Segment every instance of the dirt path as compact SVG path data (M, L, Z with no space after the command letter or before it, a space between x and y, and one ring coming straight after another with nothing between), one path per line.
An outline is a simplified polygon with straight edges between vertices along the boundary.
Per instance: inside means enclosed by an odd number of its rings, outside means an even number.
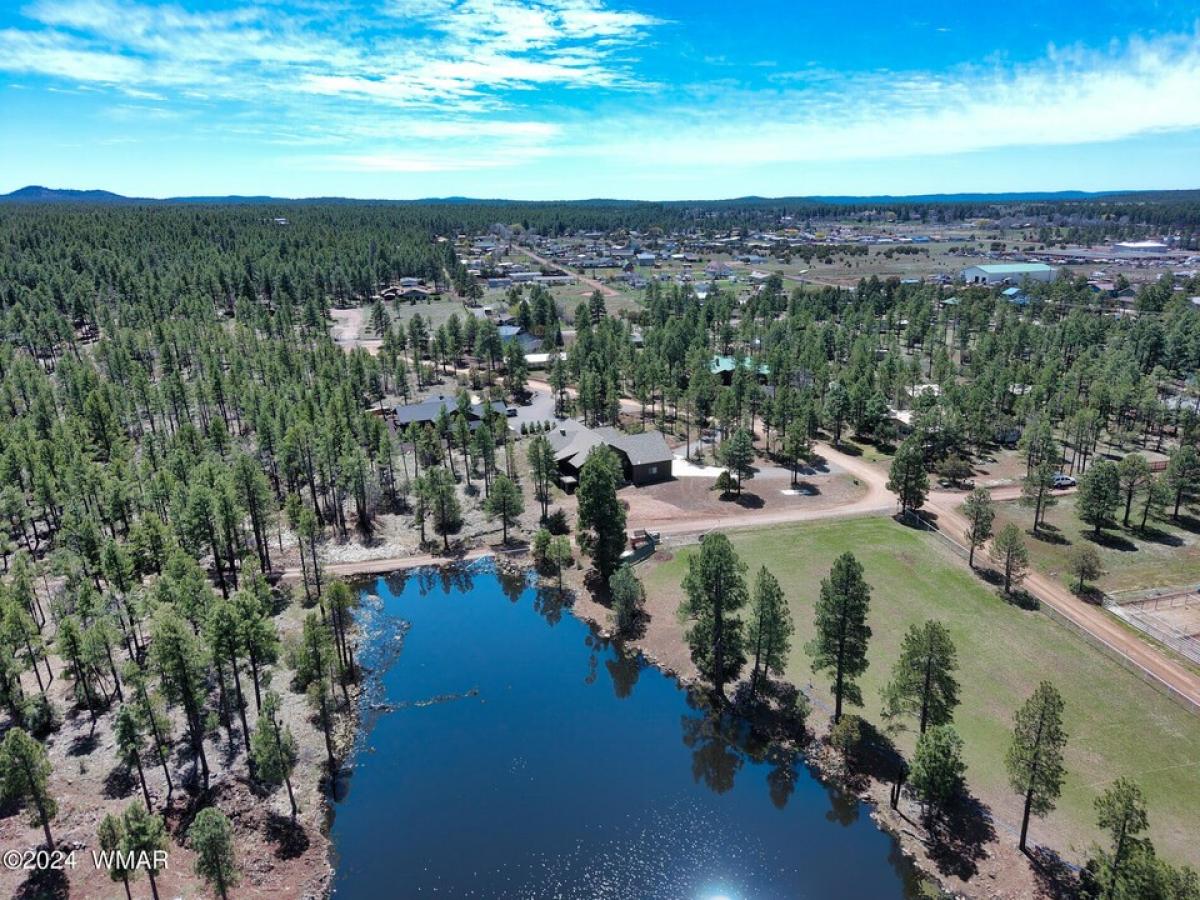
M1130 633L1102 609L1079 598L1057 580L1032 570L1027 576L1023 586L1032 595L1050 607L1111 651L1135 666L1148 677L1196 709L1200 711L1200 676L1166 656L1156 648ZM960 543L966 543L967 521L957 508L962 501L962 494L938 491L930 494L924 509L937 515L939 529ZM998 490L992 495L997 499L1002 499ZM976 553L986 553L986 547ZM1004 488L1006 495L1012 488Z
M574 275L580 282L593 288L608 296L617 296L621 293L613 288L603 284L595 279L580 275ZM548 269L564 269L561 265L552 262L524 247L516 246L517 250Z

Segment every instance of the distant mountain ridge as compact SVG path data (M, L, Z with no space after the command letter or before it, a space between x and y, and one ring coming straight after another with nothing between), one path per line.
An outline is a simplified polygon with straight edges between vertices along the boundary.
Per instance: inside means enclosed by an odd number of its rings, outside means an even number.
M1143 200L1200 199L1200 189L1141 191L1140 190L1023 192L922 194L918 195L823 195L776 197L748 196L718 200L664 201L626 200L606 198L554 201L533 201L498 198L436 197L406 200L333 197L287 198L267 196L186 196L163 198L130 197L104 190L61 189L30 185L0 196L0 203L83 204L115 205L258 204L307 205L325 204L466 205L574 204L587 206L648 204L665 206L812 203L836 205L858 205L876 203L885 205L918 204L1046 202L1121 198Z

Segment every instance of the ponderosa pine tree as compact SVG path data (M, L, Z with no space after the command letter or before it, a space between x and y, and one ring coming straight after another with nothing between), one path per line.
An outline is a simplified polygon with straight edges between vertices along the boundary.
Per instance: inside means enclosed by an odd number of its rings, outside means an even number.
M609 579L609 591L615 628L618 634L627 634L632 630L640 615L645 600L643 586L630 566L624 565L618 568Z
M753 656L750 685L752 702L757 696L761 680L771 674L783 675L790 649L794 628L789 607L778 580L765 566L760 568L754 581L747 637L747 649Z
M1003 579L1003 590L1005 595L1011 594L1012 589L1022 583L1029 561L1028 551L1019 527L1010 521L1003 526L992 542L991 557L1001 568Z
M49 793L48 784L52 769L45 747L19 727L13 727L8 731L0 745L0 798L6 803L17 805L29 804L32 808L34 824L41 824L48 849L53 850L55 846L49 823L57 816L57 804Z
M151 660L159 676L164 696L171 703L183 707L185 723L193 756L200 765L203 782L206 790L209 782L209 767L204 748L204 711L207 658L200 643L179 618L170 609L162 609L156 614L151 645Z
M484 503L484 509L490 519L498 519L502 524L503 543L507 545L509 529L519 524L519 518L524 509L524 501L519 486L505 474L498 474L493 482L492 488Z
M592 449L582 467L577 491L578 503L578 540L582 549L592 558L594 566L602 579L606 582L616 568L625 546L626 532L626 512L616 493L621 482L620 465L614 452L604 444Z
M738 428L729 439L721 447L721 459L731 477L735 479L737 495L741 495L743 481L753 478L754 447L750 432L743 428Z
M129 884L131 876L136 877L138 871L135 867L127 865L123 852L125 835L123 822L120 816L109 813L104 816L97 829L97 839L100 851L109 855L110 862L107 867L108 875L112 881L122 880L128 900L133 900Z
M242 726L243 743L249 753L249 730L245 711L247 705L242 687L240 665L245 653L239 607L231 600L221 599L212 605L206 625L205 635L214 663L218 670L218 679L223 685L225 668L227 664L234 680L234 704Z
M291 777L299 758L297 743L289 727L280 721L280 696L272 691L268 691L264 698L252 739L252 755L255 761L255 774L260 781L271 785L286 784L293 822L297 816L298 808L291 782Z
M896 451L891 464L887 489L896 493L900 502L902 515L920 509L924 504L928 491L928 475L926 471L923 451L920 442L913 436L904 441Z
M689 623L686 633L692 659L701 675L712 687L715 695L722 703L725 699L724 686L737 677L745 663L745 648L744 625L739 615L748 598L745 577L746 565L738 557L727 537L719 532L710 532L702 537L699 550L688 558L688 570L683 582L685 597L679 609L680 619Z
M147 874L154 900L159 898L156 874L162 865L156 855L166 850L168 846L167 830L163 819L148 809L144 809L134 802L122 814L122 837L120 849L138 861L137 871L144 870ZM147 862L145 866L139 865L143 859Z
M813 672L829 671L832 675L835 701L834 722L840 720L844 703L862 706L862 696L856 680L869 666L866 651L872 631L866 620L870 599L870 588L864 579L862 567L852 553L846 552L835 560L830 575L822 580L819 598L815 608L815 636L806 649L811 657Z
M954 709L959 703L959 686L953 674L957 669L956 650L946 626L931 620L910 626L903 639L900 656L893 669L891 679L883 690L884 716L889 719L905 716L916 716L918 723L918 734L924 734L929 726L945 725L951 721Z
M1120 502L1120 482L1116 463L1106 460L1102 460L1093 464L1085 474L1080 477L1076 499L1076 511L1080 519L1093 527L1094 536L1098 538L1104 525L1111 521Z
M995 511L990 492L985 488L975 488L968 495L963 506L963 511L968 523L966 538L969 546L969 567L974 568L973 563L974 554L978 548L983 546L992 535Z
M908 784L924 806L926 817L936 819L963 790L966 766L962 759L963 741L951 724L940 724L930 728L919 737L908 776Z
M1123 895L1116 893L1123 880L1130 857L1138 851L1141 840L1138 836L1148 828L1148 819L1143 795L1139 785L1121 776L1102 795L1096 798L1097 824L1110 835L1111 849L1103 853L1101 859L1102 868L1107 869L1103 897L1116 898ZM1127 896L1136 896L1133 891Z
M557 474L557 465L552 447L548 439L543 435L535 435L529 442L527 454L535 489L535 496L541 505L541 522L546 522L552 483Z
M194 866L196 873L215 888L222 898L226 898L229 887L237 885L238 875L233 845L233 832L229 820L221 811L214 807L208 807L198 812L187 832L188 845L196 854Z
M1062 721L1064 703L1057 691L1049 682L1041 682L1015 715L1013 738L1005 759L1010 784L1015 792L1023 796L1023 810L1018 848L1025 852L1029 821L1032 815L1043 816L1053 810L1060 793L1064 777L1063 752L1067 738Z
M114 731L119 757L125 765L136 770L144 798L147 811L152 811L152 805L141 760L141 756L144 749L144 737L138 715L134 707L130 705L123 705L118 711L114 725Z

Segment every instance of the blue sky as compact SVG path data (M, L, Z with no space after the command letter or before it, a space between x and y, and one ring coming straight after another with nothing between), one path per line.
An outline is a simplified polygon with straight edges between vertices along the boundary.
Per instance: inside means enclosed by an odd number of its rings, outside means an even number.
M102 188L140 196L235 193L310 196L702 199L733 196L1200 187L1200 15L1194 2L1092 2L918 3L677 2L665 0L233 0L160 3L142 0L12 0L0 8L0 192L33 183L57 187Z

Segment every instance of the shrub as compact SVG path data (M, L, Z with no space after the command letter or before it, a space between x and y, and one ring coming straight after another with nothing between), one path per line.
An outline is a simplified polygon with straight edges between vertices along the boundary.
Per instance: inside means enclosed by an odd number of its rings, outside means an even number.
M565 510L557 509L549 514L546 521L546 528L550 534L556 536L565 535L570 533L570 526Z

